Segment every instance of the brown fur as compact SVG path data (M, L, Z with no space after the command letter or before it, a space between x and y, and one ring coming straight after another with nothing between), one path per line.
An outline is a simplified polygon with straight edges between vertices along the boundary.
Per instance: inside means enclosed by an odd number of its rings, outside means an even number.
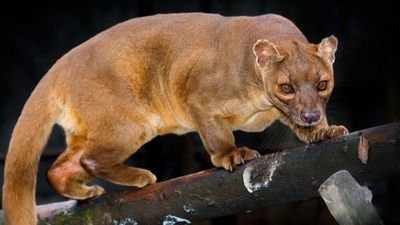
M122 163L142 145L156 136L168 133L182 134L195 131L199 133L214 165L231 170L234 166L259 155L257 151L244 147L236 147L232 130L242 130L252 132L261 131L278 119L287 124L305 141L314 142L345 134L347 130L341 126L328 126L324 112L325 106L333 87L333 72L332 67L337 41L334 37L325 38L319 45L309 44L304 36L288 19L275 15L266 15L255 17L225 17L210 14L190 13L189 14L161 15L133 19L115 26L101 33L64 55L47 73L29 98L15 127L10 144L5 167L5 181L3 189L3 202L6 225L31 225L37 222L34 208L35 178L40 155L53 126L56 122L64 128L67 138L67 149L57 160L48 172L49 181L58 192L70 198L83 199L101 194L105 191L100 186L85 186L86 181L96 177L113 183L141 187L156 182L156 177L148 170L126 166ZM304 124L298 114L304 108L315 108L321 110L321 120L312 124ZM292 94L284 94L280 88L282 83L291 83L296 91ZM315 89L321 79L329 81L327 90L320 92Z

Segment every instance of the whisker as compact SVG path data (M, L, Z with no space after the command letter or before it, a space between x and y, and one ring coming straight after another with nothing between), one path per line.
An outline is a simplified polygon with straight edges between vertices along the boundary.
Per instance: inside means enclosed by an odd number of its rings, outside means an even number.
M263 86L255 82L251 81L246 81L247 84L260 88L263 88Z
M336 124L342 123L346 121L346 115L342 112L334 110L327 110L326 113L326 117L327 115L328 122Z

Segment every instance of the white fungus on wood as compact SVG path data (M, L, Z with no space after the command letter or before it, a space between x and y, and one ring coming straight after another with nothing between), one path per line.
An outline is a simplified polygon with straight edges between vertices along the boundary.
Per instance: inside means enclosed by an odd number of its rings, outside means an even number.
M283 163L282 157L285 153L280 154L276 154L275 157L270 159L268 164L267 164L265 169L261 170L264 172L260 175L259 165L251 164L249 164L243 173L243 182L245 187L249 193L252 193L262 188L265 188L269 186L270 182L272 182L274 174L276 169L280 167Z
M175 216L171 215L166 215L168 216L165 216L163 223L163 225L174 225L179 222L180 223L191 224L191 222L189 220Z

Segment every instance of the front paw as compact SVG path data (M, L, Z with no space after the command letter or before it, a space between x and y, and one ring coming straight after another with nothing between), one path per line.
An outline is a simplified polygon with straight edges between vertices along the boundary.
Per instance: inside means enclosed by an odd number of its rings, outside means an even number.
M321 142L329 139L339 137L348 134L348 132L347 128L343 126L332 125L328 128L323 128L313 132L309 141L312 143Z
M237 165L243 163L246 161L260 156L260 154L255 150L246 147L242 147L233 150L227 154L220 156L211 156L211 160L214 166L219 167L223 167L224 169L232 171L236 164Z

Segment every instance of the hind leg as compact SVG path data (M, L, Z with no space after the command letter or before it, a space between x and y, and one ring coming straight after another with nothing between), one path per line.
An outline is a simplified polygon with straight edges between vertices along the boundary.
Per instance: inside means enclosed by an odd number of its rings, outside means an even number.
M115 184L130 186L143 187L149 184L155 183L157 179L155 175L150 171L145 169L128 166L122 163L115 163L111 166L108 165L108 163L100 164L98 160L105 161L99 157L87 157L82 161L83 165L88 171L88 172L94 176Z
M74 98L78 100L74 105L81 122L84 126L86 130L86 140L82 148L83 152L80 158L80 164L90 176L103 179L112 183L123 185L141 187L156 182L156 177L149 170L127 166L122 163L140 148L145 143L156 135L156 130L148 117L149 113L145 107L141 106L142 103L133 99L131 95L127 95L123 92L107 89L108 84L94 83L87 83L88 87L92 88L93 92L88 92L80 88L76 88L71 92Z
M104 189L97 185L91 186L87 186L85 183L94 177L87 173L80 163L80 159L84 151L77 145L78 138L67 134L67 143L68 147L66 151L58 157L58 158L48 171L48 179L55 190L64 196L75 199L86 199L104 193Z
M129 166L122 163L141 147L140 146L152 138L151 128L140 125L136 119L136 123L126 124L128 123L117 125L114 120L112 131L107 129L101 130L103 131L96 130L96 134L100 138L93 138L93 141L88 142L85 146L85 151L81 158L81 164L91 176L100 178L112 183L121 185L141 187L156 182L156 176L148 170Z

